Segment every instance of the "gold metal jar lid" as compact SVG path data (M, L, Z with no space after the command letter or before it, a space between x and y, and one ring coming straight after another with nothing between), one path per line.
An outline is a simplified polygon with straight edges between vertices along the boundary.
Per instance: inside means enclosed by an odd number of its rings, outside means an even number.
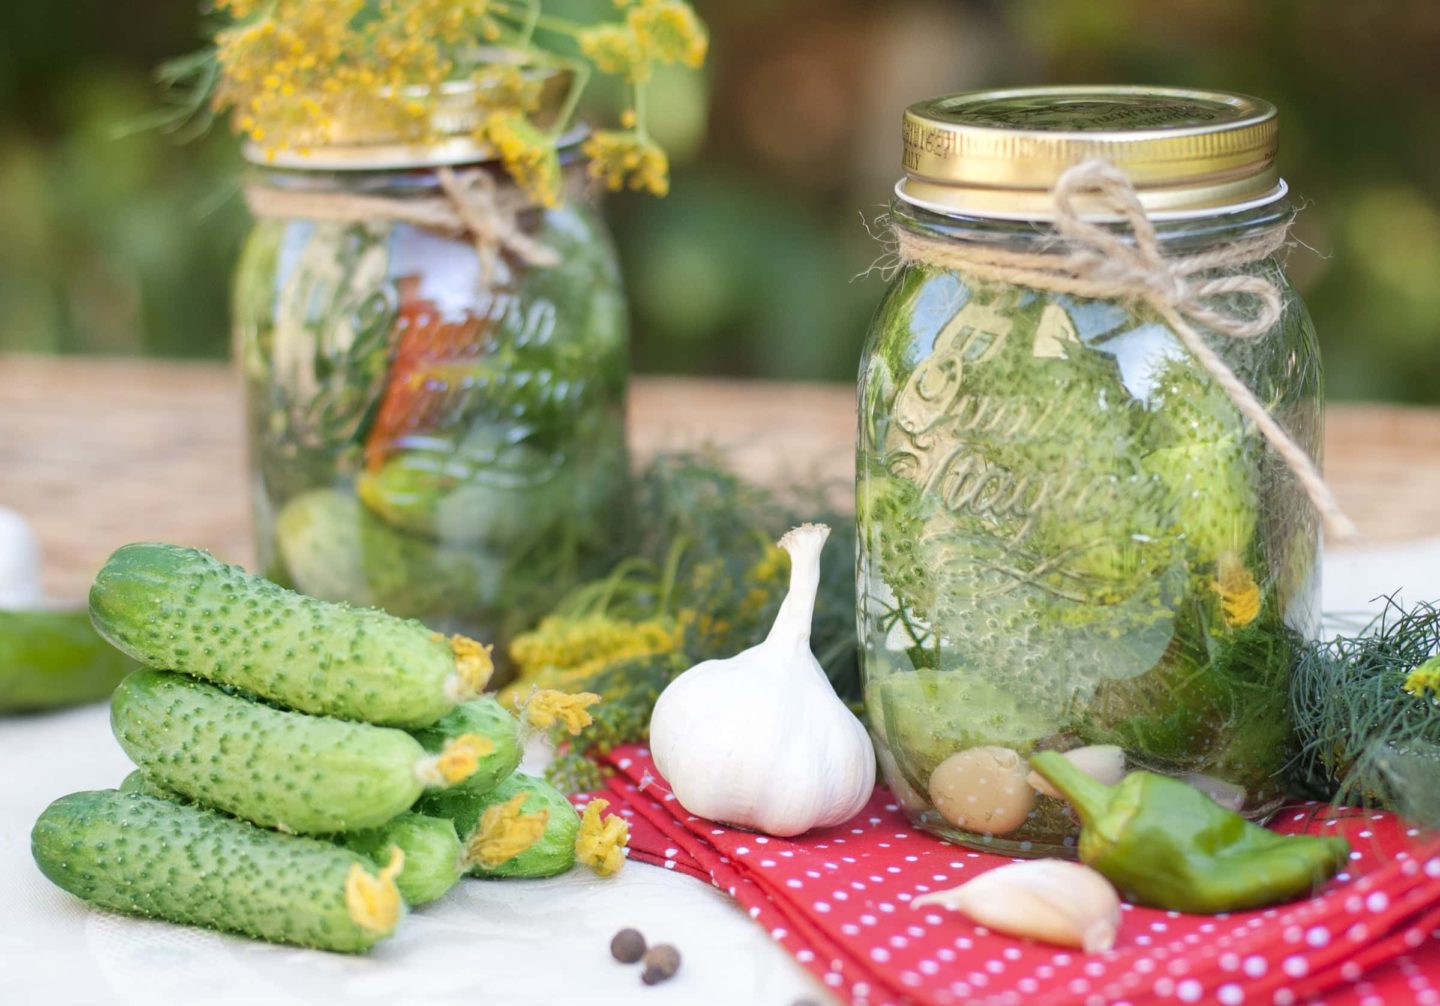
M502 85L465 79L446 81L435 88L419 85L405 87L399 98L423 106L426 139L420 142L397 134L392 123L357 118L333 123L323 143L269 148L249 140L243 145L242 155L253 164L274 168L329 171L406 169L477 163L496 159L492 147L476 138L477 131L502 99ZM561 67L523 67L520 72L539 91L532 119L540 127L554 121L574 84L574 72ZM497 66L516 62L500 50L487 50L479 57ZM562 147L581 140L586 132L578 126L559 138Z
M1054 215L1050 192L1062 172L1085 159L1102 158L1116 165L1131 179L1146 210L1161 217L1227 211L1271 201L1285 193L1274 164L1278 143L1278 121L1275 106L1260 99L1228 92L1139 86L1062 86L971 91L918 102L904 112L904 177L896 189L902 199L940 212L1019 219L1045 219Z

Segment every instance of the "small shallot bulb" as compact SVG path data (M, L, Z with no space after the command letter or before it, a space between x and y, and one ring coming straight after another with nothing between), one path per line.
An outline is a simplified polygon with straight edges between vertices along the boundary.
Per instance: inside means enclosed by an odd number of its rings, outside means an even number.
M1126 763L1123 749L1115 745L1093 745L1062 752L1063 757L1095 779L1107 785L1117 785L1125 775ZM1063 800L1063 796L1039 773L1032 772L1027 777L1028 784L1043 795Z
M1053 859L1044 859L1009 864L993 869L954 889L917 897L910 902L913 908L936 905L963 913L976 923L998 932L1093 952L1109 950L1114 946L1121 915L1120 901L1113 887L1095 869L1076 863Z
M934 769L929 779L928 788L932 804L945 819L957 827L978 833L1001 835L1014 831L1025 823L1036 802L1035 789L1027 782L1028 764L1016 751L1005 747L981 746L957 752L949 756Z

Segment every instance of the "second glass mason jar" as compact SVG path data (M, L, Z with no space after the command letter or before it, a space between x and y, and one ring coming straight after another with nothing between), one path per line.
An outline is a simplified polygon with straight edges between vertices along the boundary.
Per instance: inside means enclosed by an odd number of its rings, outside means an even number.
M1145 769L1183 777L1251 818L1264 819L1278 806L1288 741L1287 682L1299 648L1317 630L1318 522L1294 475L1145 299L1089 299L971 274L906 255L872 323L860 371L857 509L860 634L868 716L886 779L915 825L962 844L1027 856L1071 853L1078 828L1072 812L1028 775L1026 760L1034 751L1088 748L1103 770ZM1166 257L1216 253L1207 277L1234 274L1267 279L1280 294L1280 320L1256 338L1231 338L1200 328L1207 341L1300 447L1319 456L1322 377L1312 325L1273 255L1226 265L1226 248L1286 225L1292 213L1275 170L1276 110L1264 101L1226 93L1134 88L1033 88L949 96L911 106L905 118L905 170L891 208L896 232L925 239L924 247L1033 253L1035 263L1075 251L1055 229L1052 188L1065 170L1083 159L1104 158L1130 178ZM1225 304L1244 311L1243 295Z
M553 208L529 203L485 150L461 135L427 148L364 145L254 161L252 184L265 187L267 207L244 248L234 286L235 347L244 377L259 557L265 574L312 596L375 606L498 645L536 619L570 587L589 575L620 532L627 469L624 412L628 351L624 300L614 253L598 209L585 197L584 165L574 146L563 149L564 195ZM442 201L457 177L479 192L483 212L498 212L489 248L473 234L439 231L405 208Z

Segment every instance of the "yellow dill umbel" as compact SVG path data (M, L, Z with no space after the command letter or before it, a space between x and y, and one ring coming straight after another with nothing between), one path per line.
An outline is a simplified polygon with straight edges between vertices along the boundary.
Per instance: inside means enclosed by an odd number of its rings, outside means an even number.
M1427 692L1436 703L1440 705L1440 655L1429 659L1409 672L1402 685L1404 691L1418 698L1424 698Z

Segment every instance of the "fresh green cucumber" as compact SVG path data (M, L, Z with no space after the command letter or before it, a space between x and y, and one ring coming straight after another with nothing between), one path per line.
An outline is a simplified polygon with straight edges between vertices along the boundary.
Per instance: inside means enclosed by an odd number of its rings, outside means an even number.
M442 543L398 530L364 507L352 492L322 488L291 498L276 516L274 534L283 567L297 589L319 599L377 606L398 616L421 617L467 612L473 616L498 605L505 580L503 553L499 548L462 547L448 540Z
M378 866L385 866L390 860L392 847L400 849L404 857L404 867L395 880L408 905L417 906L441 897L458 882L462 874L462 847L453 823L449 820L405 811L379 827L344 833L330 837L338 844L370 859ZM118 788L123 793L138 793L174 802L193 803L181 794L146 777L143 772L136 770L127 775Z
M361 855L326 842L272 832L200 807L180 804L140 794L110 790L70 794L54 802L42 813L32 832L32 853L41 871L59 887L91 903L113 910L235 932L266 940L344 952L363 952L392 933L406 909L389 867L372 874L375 866Z
M437 899L454 887L462 875L462 846L453 823L449 820L411 812L407 812L376 828L350 832L335 837L335 841L344 847L367 857L380 866L389 862L392 848L399 848L404 856L404 868L396 878L397 885L409 905L418 906Z
M494 745L493 750L479 758L476 771L453 786L454 791L483 793L492 789L517 769L523 754L518 720L493 697L485 697L459 705L434 725L410 732L428 752L441 753L458 738L468 736L484 738Z
M395 726L420 727L433 723L463 701L478 697L493 668L487 648L465 637L442 638L415 621L399 619L377 609L352 608L296 594L196 549L141 542L119 548L100 570L90 594L90 614L100 634L125 653L147 663L236 688L303 712Z
M108 645L95 631L84 608L68 610L0 611L0 714L48 709L98 700L108 696L121 679L137 666L133 660Z
M428 795L417 806L417 811L430 816L447 818L453 822L465 848L464 858L468 873L475 876L499 878L535 878L552 876L569 871L576 863L575 844L580 825L579 815L564 794L543 779L516 772L487 793L477 794L452 790ZM494 837L494 830L486 828L485 811L505 806L521 795L519 813L529 818L544 814L543 832L522 851L497 862L481 853L486 839Z
M280 710L169 671L141 670L129 676L116 691L112 703L112 730L127 754L151 779L189 798L265 826L298 833L325 834L379 826L410 807L428 786L458 781L475 763L483 739L459 739L440 755L429 755L413 737L401 730Z

